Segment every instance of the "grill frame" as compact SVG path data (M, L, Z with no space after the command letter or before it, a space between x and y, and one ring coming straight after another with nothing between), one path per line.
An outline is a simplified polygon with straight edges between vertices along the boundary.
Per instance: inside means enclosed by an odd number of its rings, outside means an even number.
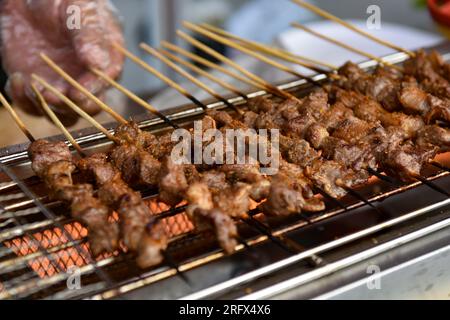
M329 242L322 246L307 250L254 271L199 291L185 298L208 298L239 285L253 281L265 275L331 249L339 247L347 243L406 221L426 212L422 210L387 222L379 224L344 238ZM84 292L79 292L72 296L65 296L62 291L57 293L53 298L77 298L108 299L120 297L124 293L129 292L174 276L178 273L174 268L165 266L157 268L139 275L138 279L133 279L120 283L111 283L97 288L95 284L86 288ZM12 169L9 173L20 172L18 179L23 179L29 171L23 169L29 166L28 157L26 151L28 144L0 149L0 162ZM327 210L319 216L306 219L299 218L297 222L278 229L272 233L276 236L283 236L290 232L324 220L330 219L345 212L344 209L336 209L331 211ZM102 134L94 133L91 128L76 133L77 140L82 147L88 150L104 148L110 145ZM182 124L189 123L203 113L202 109L192 105L187 105L164 112L170 119ZM177 267L183 272L206 265L211 262L221 259L225 255L219 250L214 250L205 255L181 264ZM136 119L142 129L156 131L166 129L163 121L152 116L145 115ZM110 257L98 262L89 264L80 271L84 274L102 273L104 268L115 263L118 258ZM415 188L422 184L417 182L367 199L372 203ZM278 86L281 90L300 91L307 91L310 86L305 80L296 80ZM269 238L265 235L258 235L246 240L248 245L253 246L267 242ZM404 53L397 53L386 57L389 62L398 63L408 59ZM47 225L62 224L56 216L49 210ZM353 210L366 206L364 201L357 201L346 209ZM246 101L240 97L233 97L228 101L238 106ZM0 194L16 186L12 183L0 185ZM224 103L220 102L207 103L208 108L225 108ZM437 180L450 176L448 172L443 172L430 178L430 180ZM376 65L376 61L368 61L359 65L364 68L370 68ZM450 52L450 44L447 43L439 47L440 51ZM16 210L20 207L16 203L15 207L8 207L4 210L0 210L1 214L12 209ZM28 201L39 205L37 200L43 200L33 196ZM325 75L317 75L314 80L318 81L326 79ZM254 97L265 94L262 90L250 94ZM240 244L237 251L249 250ZM402 238L394 240L393 244L401 244ZM4 298L9 296L2 294L0 279L0 297ZM170 210L163 213L169 216L175 212ZM307 281L312 281L314 277L305 275ZM115 124L111 124L107 126L112 132ZM51 139L64 140L62 135ZM450 205L450 200L445 200L445 206ZM105 276L105 282L109 282L109 276ZM26 193L29 186L25 185L26 189L21 191ZM441 224L450 223L450 218ZM24 236L29 231L23 231ZM17 216L11 218L19 220ZM433 232L432 227L428 232ZM436 227L442 225L437 223ZM0 264L2 262L0 253ZM150 194L150 198L155 196Z

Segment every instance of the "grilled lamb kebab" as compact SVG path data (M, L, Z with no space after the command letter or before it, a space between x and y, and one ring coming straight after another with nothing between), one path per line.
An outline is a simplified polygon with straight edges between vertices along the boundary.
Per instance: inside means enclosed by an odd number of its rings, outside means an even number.
M107 205L99 199L94 196L93 186L89 184L73 184L72 179L72 174L76 168L71 152L65 143L61 142L51 142L44 140L39 140L32 143L28 150L34 172L43 180L50 191L50 197L55 200L58 200L70 205L72 217L87 227L89 233L90 249L95 257L104 252L112 252L118 248L119 234L117 225L108 221L111 212Z
M416 66L421 65L415 61L410 61L406 63L405 69L407 73L403 77L394 71L388 72L393 68L385 67L378 67L372 75L361 69L354 63L348 62L338 70L341 79L334 81L334 84L346 90L353 90L372 98L383 106L388 111L397 111L402 110L409 114L417 114L423 117L424 121L428 124L432 124L436 121L450 122L450 95L440 94L433 87L428 84L426 79L416 74L422 72L419 67L419 71L411 71L409 65ZM441 86L450 91L450 84L444 79L440 79L447 83ZM435 76L432 81L438 81ZM419 58L422 54L418 53Z
M291 138L282 136L280 139L280 150L284 157L294 163L289 163L285 161L281 161L280 172L274 177L272 177L272 182L284 181L285 194L292 194L301 195L301 200L293 197L285 199L293 202L281 212L276 210L270 211L266 211L267 214L278 215L294 214L300 212L297 210L290 210L290 208L298 207L298 203L304 203L305 208L312 211L322 211L324 206L322 202L318 202L311 189L315 187L320 188L332 197L341 198L347 194L346 188L364 183L370 176L363 171L356 173L354 169L349 169L335 161L329 161L322 158L320 152L315 151L305 140ZM257 125L248 121L251 117L258 122L258 115L254 111L244 114L245 123L232 118L227 113L223 112L211 112L210 115L220 123L226 127L237 128L245 128L252 127L258 129L273 129L278 128L281 120L278 115L272 114L273 117L268 117L266 112L261 112L261 116L265 118ZM279 194L280 190L274 190L284 184L278 183L270 188L269 197L271 192L275 191ZM265 209L280 207L280 204L268 204ZM271 103L269 100L265 101L260 99L251 102ZM314 168L314 170L305 170L308 168ZM296 172L292 175L290 171ZM276 200L275 196L271 199ZM289 177L288 181L285 177Z
M360 146L330 137L328 133L320 128L314 129L313 125L318 123L317 119L323 118L325 114L338 117L339 113L330 111L327 95L323 92L317 92L305 98L300 106L297 101L287 100L277 105L265 98L259 98L252 100L249 104L250 111L244 114L243 118L248 125L257 129L272 128L279 129L285 136L281 137L280 145L283 156L290 162L300 166L311 181L332 197L340 198L348 194L343 186L348 188L357 186L367 181L371 175L360 168L372 167L376 164L367 146ZM348 114L342 114L343 118ZM309 133L306 134L310 127Z
M248 211L248 200L245 196L239 197L240 193L246 192L244 188L236 189L224 189L222 193L213 191L218 184L213 181L220 181L224 173L206 172L201 176L194 165L179 165L174 163L170 155L174 143L170 140L170 134L158 138L147 132L141 131L136 124L130 123L117 128L115 135L121 142L110 154L113 163L127 178L129 182L136 184L142 184L159 187L159 199L170 206L175 206L185 200L189 203L187 213L198 228L210 227L214 229L220 244L226 252L233 252L236 244L237 229L233 217L240 208L247 207L240 212L244 213ZM212 124L209 117L203 120L205 130ZM217 197L223 197L224 193L231 198L219 201ZM223 207L227 204L235 204L235 207ZM197 190L202 190L198 194Z
M94 179L99 188L99 197L119 214L121 236L126 247L130 250L138 253L137 263L142 268L146 268L159 264L163 259L162 251L166 249L168 245L168 238L162 222L153 217L148 206L144 202L139 192L136 192L129 187L122 178L121 172L109 161L106 154L99 153L83 159L78 162L78 166L81 172L89 179Z
M417 79L422 87L428 92L443 99L450 99L450 65L444 61L441 55L435 51L427 53L423 50L419 50L416 54L416 56L405 62L405 74L411 75Z
M433 148L417 150L410 143L406 143L401 130L386 130L377 122L369 123L354 116L351 109L342 104L336 104L328 107L328 98L325 92L319 91L305 98L301 104L296 101L288 100L277 106L272 106L272 111L264 112L262 118L256 118L255 125L262 127L268 125L275 125L287 134L299 139L306 138L314 148L321 149L324 157L335 161L359 172L363 169L376 169L378 164L384 169L389 171L398 177L409 181L413 175L419 175L425 158L434 157L435 152ZM265 102L256 101L256 109L262 105L269 107L270 100ZM315 165L312 173L320 170L323 165ZM368 175L362 178L369 178L369 173L364 170Z

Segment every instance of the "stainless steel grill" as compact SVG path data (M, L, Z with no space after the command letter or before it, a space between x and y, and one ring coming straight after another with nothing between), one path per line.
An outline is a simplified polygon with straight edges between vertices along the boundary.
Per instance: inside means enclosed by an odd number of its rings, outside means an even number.
M117 298L269 298L288 292L294 288L314 283L326 276L398 247L429 236L450 226L450 199L444 194L450 181L449 172L429 166L425 181L400 186L373 177L372 183L339 202L330 199L324 212L313 214L303 214L283 219L263 217L257 210L250 212L252 219L239 225L241 238L235 255L227 256L219 249L212 233L208 231L197 232L184 214L184 207L170 208L158 202L152 190L141 190L153 213L163 219L172 238L165 264L150 270L140 270L127 252L103 256L95 260L89 255L86 229L67 215L67 210L58 203L50 202L41 183L32 174L26 152L26 145L1 149L0 198L0 299L23 298L55 299L74 298L108 299ZM77 133L79 144L88 151L105 150L109 145L104 136L88 130ZM190 105L167 111L168 118L187 126L202 113L202 109ZM161 120L146 116L139 119L142 129L158 132L167 129ZM301 94L310 88L302 79L280 85L280 88ZM306 289L296 296L311 297L344 283L342 278L337 283L329 283L321 289ZM390 62L399 63L407 58L401 53L387 57ZM439 156L439 163L450 167L450 153ZM422 244L421 250L431 250L438 240ZM244 106L242 98L230 98L231 103ZM223 103L210 103L208 108L224 108ZM425 182L430 180L442 191L431 189ZM450 52L450 45L446 44L438 48L444 52ZM70 284L79 277L81 286L75 288ZM370 60L361 67L368 68L375 66ZM314 80L321 80L326 77L319 74ZM265 92L254 92L254 97Z

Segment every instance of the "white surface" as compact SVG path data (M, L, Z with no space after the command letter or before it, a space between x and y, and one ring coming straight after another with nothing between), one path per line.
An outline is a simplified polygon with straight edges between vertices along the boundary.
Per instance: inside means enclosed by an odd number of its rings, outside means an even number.
M291 52L321 61L326 61L335 65L339 66L350 60L357 62L361 62L368 59L316 37L302 30L296 28L292 28L278 36L277 41L278 45ZM416 49L435 45L443 40L439 35L400 25L383 22L380 30L369 30L366 25L365 21L357 20L349 20L349 22L361 29L380 38L391 42L408 49ZM383 46L372 41L342 26L330 21L320 21L311 23L305 25L315 31L338 40L362 50L378 56L383 56L395 52L394 50Z

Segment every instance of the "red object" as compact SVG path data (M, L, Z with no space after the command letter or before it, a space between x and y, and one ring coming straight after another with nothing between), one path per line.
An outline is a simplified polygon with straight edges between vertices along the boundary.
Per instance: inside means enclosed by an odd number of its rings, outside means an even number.
M450 27L450 0L427 0L428 7L431 14L435 21L439 22L438 23L447 27Z

